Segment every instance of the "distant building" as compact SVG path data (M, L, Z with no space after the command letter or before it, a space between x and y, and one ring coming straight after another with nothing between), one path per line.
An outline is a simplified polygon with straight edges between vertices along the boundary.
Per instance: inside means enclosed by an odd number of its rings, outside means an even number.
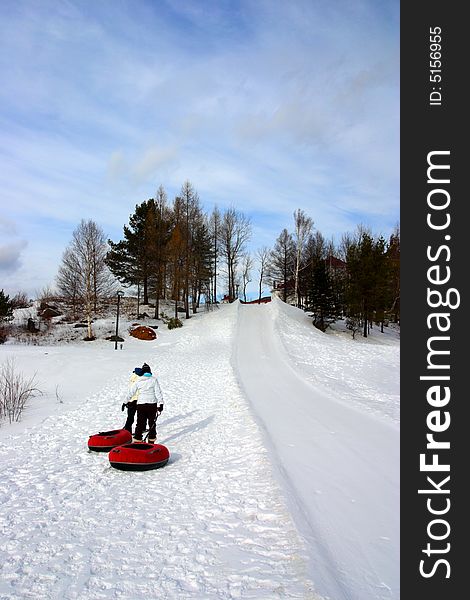
M266 303L271 302L271 296L268 296L264 297L260 298L262 299L257 299L250 301L246 301L246 302L241 300L239 301L243 304L257 304L262 303L262 304Z
M335 272L342 271L346 272L347 268L347 263L344 261L331 255L329 257L325 259L325 263L327 267L330 272Z

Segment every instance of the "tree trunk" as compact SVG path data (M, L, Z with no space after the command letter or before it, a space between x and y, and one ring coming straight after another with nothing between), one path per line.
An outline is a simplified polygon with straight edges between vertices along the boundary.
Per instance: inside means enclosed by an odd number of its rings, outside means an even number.
M283 281L284 286L283 289L283 300L286 304L287 302L287 264L286 260L284 260L284 264Z
M217 245L215 242L214 251L214 266L213 287L213 302L216 303L217 301Z
M157 294L155 304L155 311L154 318L157 319L159 318L159 295L157 291Z
M147 276L148 275L144 274L143 283L143 303L144 305L148 305L149 304L148 295L148 283Z
M364 320L363 333L363 337L367 338L368 324L368 310L367 303L368 302L364 301Z
M88 338L90 339L93 337L92 332L91 318L89 312L87 315L87 328Z
M140 310L140 283L138 283L137 288L137 318L139 318Z

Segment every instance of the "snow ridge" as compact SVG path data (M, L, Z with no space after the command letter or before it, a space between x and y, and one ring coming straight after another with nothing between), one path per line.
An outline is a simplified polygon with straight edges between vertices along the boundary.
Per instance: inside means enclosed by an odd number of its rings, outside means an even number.
M325 335L306 327L304 313L278 302L263 306L244 306L240 308L234 361L240 382L265 436L265 443L271 450L278 477L287 498L289 507L308 548L309 568L319 593L337 600L399 599L399 431L397 426L386 414L367 409L367 400L362 397L361 402L348 402L342 384L326 385L329 373L325 365L344 363L344 342L336 338L328 340ZM287 329L287 334L297 335L296 353L290 353L289 340L282 339ZM297 362L303 351L314 368L309 371ZM352 396L360 388L352 374L347 373L353 383ZM371 375L363 365L364 375Z
M314 328L311 320L303 311L274 299L270 307L275 333L274 340L282 346L285 359L298 373L304 379L314 386L340 401L358 408L386 421L398 424L400 416L399 361L400 357L398 341L387 342L383 334L378 333L378 342L373 338L352 340L350 336L345 337L329 332L325 334ZM372 364L371 353L375 354Z

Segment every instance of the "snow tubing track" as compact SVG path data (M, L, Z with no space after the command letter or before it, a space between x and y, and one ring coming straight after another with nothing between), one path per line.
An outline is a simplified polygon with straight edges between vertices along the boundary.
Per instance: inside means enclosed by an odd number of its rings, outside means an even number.
M97 434L89 436L88 445L89 450L95 451L108 452L117 446L131 442L132 438L132 434L128 431L123 429L101 432Z
M164 446L159 444L141 443L136 442L127 444L113 448L109 453L109 459L111 466L119 470L132 471L141 471L159 468L165 466L169 459L169 450Z

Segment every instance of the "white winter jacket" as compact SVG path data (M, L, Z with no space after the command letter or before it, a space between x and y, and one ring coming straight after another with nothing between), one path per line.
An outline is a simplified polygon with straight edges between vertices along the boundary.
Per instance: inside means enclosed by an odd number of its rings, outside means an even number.
M131 386L137 381L140 379L140 376L135 373L133 373L130 378L129 385L130 386ZM137 397L132 397L130 401L132 402L133 401L137 399Z
M152 404L154 403L163 404L163 396L157 378L149 374L145 374L137 380L129 389L126 397L126 401L137 400L137 404Z

